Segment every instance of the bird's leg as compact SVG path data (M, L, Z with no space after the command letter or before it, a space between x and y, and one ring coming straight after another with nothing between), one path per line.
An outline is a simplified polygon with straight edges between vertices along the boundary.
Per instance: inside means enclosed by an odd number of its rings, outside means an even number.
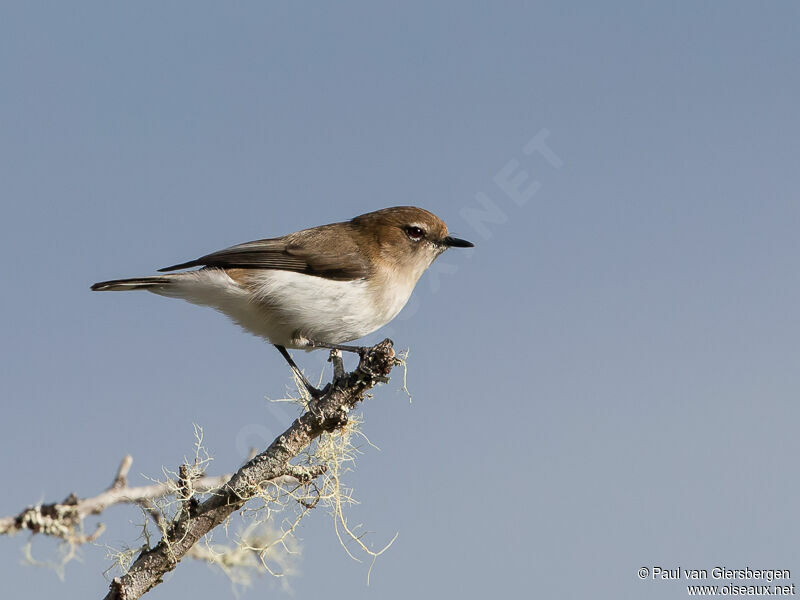
M305 340L305 343L312 348L323 348L331 350L335 350L354 353L362 355L366 352L367 348L363 346L354 346L328 343L311 340Z
M296 376L302 383L310 395L315 399L320 397L325 393L326 389L321 390L313 386L308 380L297 365L293 360L284 346L275 344L275 346L288 363Z
M341 363L341 355L338 353L343 351L357 353L362 360L361 365L361 370L372 376L378 381L386 383L389 379L383 376L374 374L371 370L368 365L364 364L363 360L369 352L369 348L362 346L353 346L321 342L305 339L304 344L311 348L323 348L330 349L331 353L330 361L338 360L341 366L342 374L344 374L343 366ZM334 361L334 382L336 378L336 370L338 365ZM337 352L338 358L334 359L334 352Z

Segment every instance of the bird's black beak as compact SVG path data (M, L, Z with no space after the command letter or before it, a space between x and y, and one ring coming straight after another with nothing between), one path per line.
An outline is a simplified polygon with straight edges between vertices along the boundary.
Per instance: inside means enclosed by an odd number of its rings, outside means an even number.
M442 243L447 247L456 247L465 248L474 247L474 244L468 241L450 236L446 236L448 237L443 238Z

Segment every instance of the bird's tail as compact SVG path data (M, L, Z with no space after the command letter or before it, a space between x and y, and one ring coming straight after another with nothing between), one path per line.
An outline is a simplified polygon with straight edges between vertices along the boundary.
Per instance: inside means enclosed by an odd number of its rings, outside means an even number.
M112 280L96 283L91 286L91 290L96 291L117 291L142 290L148 290L155 291L154 289L167 285L174 279L174 275L167 275L165 276L155 276Z

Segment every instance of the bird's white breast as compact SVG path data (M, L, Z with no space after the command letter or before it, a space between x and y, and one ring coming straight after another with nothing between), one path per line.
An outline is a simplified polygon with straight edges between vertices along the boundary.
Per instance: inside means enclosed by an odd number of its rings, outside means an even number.
M390 321L405 303L406 297L398 307L382 306L366 280L339 281L288 271L266 271L254 278L255 300L257 304L269 307L276 325L284 326L286 334L292 338L291 346L301 346L304 338L315 341L338 343L354 340L374 331Z

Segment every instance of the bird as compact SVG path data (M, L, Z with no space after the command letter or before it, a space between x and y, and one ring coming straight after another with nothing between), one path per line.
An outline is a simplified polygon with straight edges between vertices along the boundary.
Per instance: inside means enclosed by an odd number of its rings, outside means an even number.
M406 304L419 279L436 258L449 248L467 248L475 246L471 242L451 236L445 222L427 210L412 206L396 206L359 215L349 220L300 230L281 237L262 239L235 245L189 261L158 269L160 275L103 281L91 285L92 291L122 291L141 290L217 309L246 331L266 340L275 346L313 397L323 394L310 383L289 354L288 349L311 350L318 348L359 352L363 348L343 345L368 335L390 322Z

